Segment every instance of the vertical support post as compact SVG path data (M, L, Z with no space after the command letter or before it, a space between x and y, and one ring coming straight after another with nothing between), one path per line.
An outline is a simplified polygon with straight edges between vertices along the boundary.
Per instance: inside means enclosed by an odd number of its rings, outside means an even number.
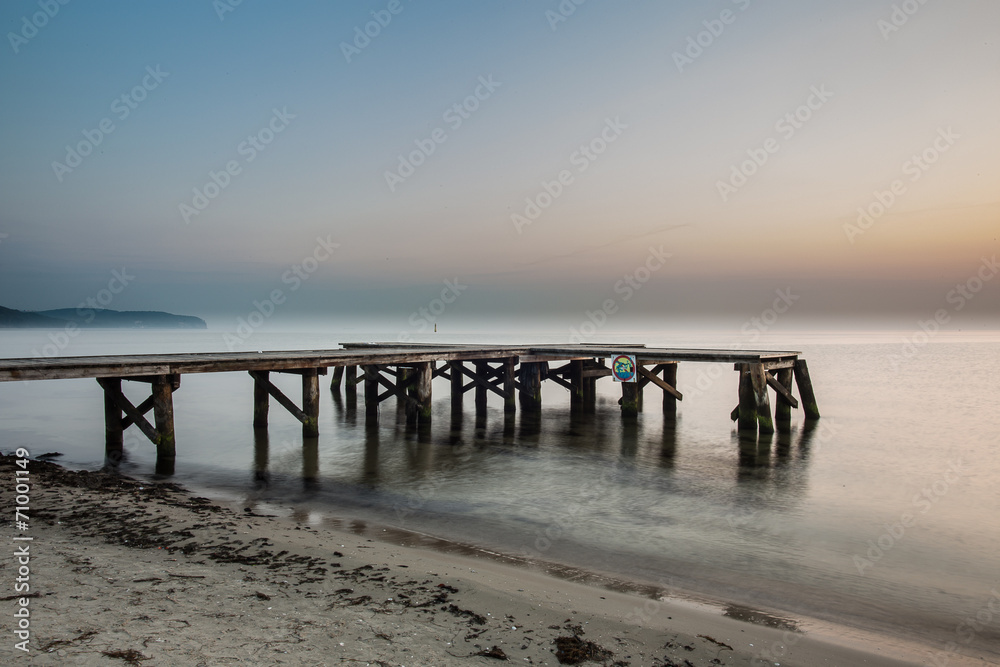
M543 362L529 362L521 364L520 374L522 387L519 395L519 399L522 410L529 412L539 412L541 408L541 386L543 370Z
M344 381L345 397L348 402L348 406L352 407L356 405L357 393L357 366L350 365L344 367Z
M336 366L334 369L331 381L330 390L339 393L344 374L344 366Z
M366 365L362 367L364 374L365 398L366 418L370 420L377 420L378 416L378 400L379 384L378 379L379 370L376 365Z
M776 394L775 419L776 426L779 432L786 433L790 431L792 405L780 394ZM777 382L790 392L792 391L793 375L793 370L789 368L777 370L776 377Z
M749 370L745 364L741 365L739 382L738 431L756 431L757 427L757 421L756 398Z
M820 415L809 373L805 359L796 359L794 367L794 375L799 391L800 400L807 419L819 419Z
M516 412L516 407L515 388L517 357L509 357L504 360L503 364L505 401L504 402L504 409L506 414L511 414Z
M477 414L485 414L487 409L487 389L477 384L475 388L475 405ZM475 374L485 381L490 367L487 362L476 361L475 364Z
M302 452L303 458L302 477L304 490L313 491L318 488L319 472L319 458L318 447L319 439L315 436L308 436L304 435Z
M269 371L257 371L258 377L254 377L254 411L253 424L254 428L266 428L268 424L269 400L269 393L265 383L269 376Z
M397 404L397 420L400 413L404 414L408 422L412 416L415 417L415 413L413 408L407 400L407 389L406 385L411 376L411 371L409 367L396 366L396 388L395 393Z
M453 412L461 412L463 408L463 397L464 375L463 371L464 363L461 361L450 361L449 364L451 376L450 384L451 388L451 406Z
M621 404L621 413L624 418L636 418L639 411L639 393L640 391L638 382L621 382L622 395Z
M254 478L257 483L265 485L269 478L269 436L267 430L263 429L255 429L254 434Z
M306 417L303 423L303 436L310 437L318 436L319 432L318 426L319 410L319 378L317 369L312 368L302 370L302 391L303 401L302 410Z
M664 416L667 421L676 421L677 411L677 398L667 391L663 391L662 407ZM677 384L677 363L669 363L663 365L662 376L663 380L671 386L676 388Z
M583 412L592 413L596 412L596 377L586 377L582 379ZM584 371L597 369L598 365L591 360L584 362L583 367Z
M643 407L643 402L644 388L643 377L637 373L636 382L636 390L635 394L637 411L642 413ZM642 364L637 361L637 366L642 367Z
M105 465L115 468L119 465L124 455L123 439L122 412L113 399L110 387L115 391L120 392L121 388L121 378L108 378L103 382L104 388L105 436Z
M158 436L157 449L156 472L162 474L173 474L176 453L175 446L174 418L172 400L174 376L159 376L152 384L152 391L155 427Z
M583 360L570 360L570 383L572 387L570 395L570 402L571 412L582 412L584 404L584 384L582 375L583 371Z
M416 419L418 423L430 423L432 413L432 392L433 362L419 362L412 371L416 376L416 381L410 386L410 395L416 402Z
M753 388L757 419L759 426L759 432L769 434L774 433L774 425L772 419L768 393L768 388L765 371L762 364L758 363L754 363L749 365L749 371Z

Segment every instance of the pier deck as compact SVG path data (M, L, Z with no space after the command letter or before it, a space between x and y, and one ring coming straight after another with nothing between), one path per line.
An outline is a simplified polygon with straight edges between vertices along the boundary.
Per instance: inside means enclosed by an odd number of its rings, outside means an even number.
M766 433L789 428L791 409L800 406L792 392L794 379L807 420L820 418L805 360L795 351L656 348L633 344L523 345L473 345L374 343L342 343L341 349L298 351L125 355L0 359L0 382L56 379L95 378L104 390L106 455L111 463L121 457L124 429L135 424L157 447L157 471L171 473L175 456L172 393L178 390L183 373L246 372L254 379L254 427L266 427L271 397L302 422L304 436L318 435L319 376L334 368L331 391L343 391L350 404L356 403L357 385L363 383L366 418L377 421L380 402L394 396L404 407L409 421L428 422L431 415L431 382L436 376L450 380L452 408L461 411L463 394L474 390L476 411L484 413L490 392L503 398L505 412L541 410L541 382L548 380L570 391L572 410L594 411L596 402L596 380L614 374L603 360L627 354L635 358L634 381L621 382L623 419L635 418L642 407L642 388L651 384L662 390L664 419L674 419L682 393L676 388L678 362L732 363L739 374L739 404L730 415L742 431L755 430ZM290 373L302 376L301 408L269 380L270 372ZM122 380L150 383L152 395L136 407L121 391ZM773 420L767 388L773 389L776 401ZM154 425L144 417L152 409Z

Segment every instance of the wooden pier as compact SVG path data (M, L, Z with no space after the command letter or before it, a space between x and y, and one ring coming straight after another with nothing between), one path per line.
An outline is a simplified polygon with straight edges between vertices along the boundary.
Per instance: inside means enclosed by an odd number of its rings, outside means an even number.
M661 390L664 419L675 420L682 393L677 390L677 365L681 362L733 363L738 374L738 405L730 415L741 431L767 433L789 430L792 410L801 406L808 421L820 417L807 365L798 352L774 351L649 348L642 345L566 345L492 346L379 343L343 343L341 349L316 351L219 353L0 359L0 381L95 378L104 391L106 457L111 463L122 459L123 431L134 424L157 446L157 472L172 475L176 453L172 395L179 390L183 373L247 372L253 380L254 428L266 428L272 398L301 422L304 436L318 436L320 377L333 368L331 391L343 391L349 404L357 404L357 385L363 385L366 418L376 422L382 401L395 397L410 422L423 423L431 421L432 379L442 376L450 382L452 411L462 411L464 394L474 390L476 413L485 413L490 392L502 398L506 413L541 411L541 384L548 380L569 390L571 411L592 412L596 409L596 381L614 374L604 361L625 353L636 358L636 382L621 382L621 411L623 419L635 419L643 407L643 388L651 384ZM301 375L302 403L298 405L270 381L271 372ZM150 384L150 396L136 407L122 392L122 380ZM768 387L775 393L775 408L772 416ZM798 388L799 400L793 396L793 382ZM145 416L153 410L153 425Z

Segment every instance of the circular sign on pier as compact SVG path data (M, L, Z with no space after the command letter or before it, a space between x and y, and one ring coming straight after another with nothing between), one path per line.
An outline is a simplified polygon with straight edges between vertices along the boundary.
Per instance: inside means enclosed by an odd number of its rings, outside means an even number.
M635 355L629 355L621 354L613 358L611 367L614 379L618 382L636 382L637 367Z

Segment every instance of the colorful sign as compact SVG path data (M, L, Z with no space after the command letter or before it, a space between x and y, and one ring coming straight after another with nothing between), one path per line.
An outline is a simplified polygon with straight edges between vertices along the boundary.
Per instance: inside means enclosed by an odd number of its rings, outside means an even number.
M632 355L621 354L614 357L611 366L613 377L616 382L637 382L637 368L636 357Z

